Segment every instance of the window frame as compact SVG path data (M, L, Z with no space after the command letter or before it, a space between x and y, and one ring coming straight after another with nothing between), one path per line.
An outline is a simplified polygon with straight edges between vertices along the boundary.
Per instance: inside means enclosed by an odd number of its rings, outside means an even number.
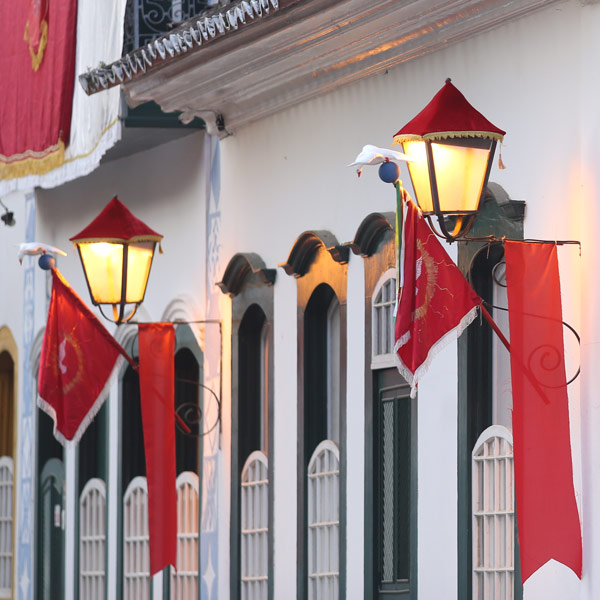
M78 596L82 594L82 572L81 568L82 560L82 547L84 542L89 542L89 538L84 539L82 534L81 519L83 510L82 507L84 496L87 501L90 492L96 492L103 498L104 504L104 526L105 526L103 543L104 547L103 557L104 569L103 573L104 583L103 588L105 593L100 596L105 599L107 591L107 580L106 576L107 572L107 554L108 538L107 534L108 514L107 483L102 479L94 476L87 481L78 496L77 509L77 517L78 541L76 549L78 571L77 582L77 590Z
M11 575L11 586L9 598L13 598L15 593L16 561L16 556L17 542L15 533L16 517L16 503L18 482L15 476L17 472L18 468L18 396L19 383L18 378L19 371L18 358L18 347L10 329L6 326L0 326L0 354L6 352L12 361L12 398L10 399L12 410L12 422L10 425L14 433L12 439L12 447L10 456L12 459L13 479L12 488L12 533L11 546L12 552Z
M392 344L392 353L386 353L376 354L378 329L376 326L375 304L377 297L385 285L392 279L394 280L394 290L396 287L396 266L389 268L381 275L371 295L370 308L371 306L371 369L391 368L396 366ZM392 315L391 324L391 329L392 341L394 334L394 319ZM393 303L395 307L396 302L394 299Z
M457 520L458 530L457 541L458 597L465 600L472 600L472 542L471 487L472 483L471 454L477 440L483 431L494 424L494 391L493 386L494 370L492 330L485 320L481 326L476 319L458 340L458 412L457 435L457 465L458 487ZM506 192L497 184L490 182L485 192L480 211L472 231L472 237L483 237L491 233L516 240L523 239L523 222L526 202L511 200ZM485 300L493 299L492 270L502 259L497 246L492 246L489 251L475 255L488 244L477 242L459 245L457 264L470 281L476 292ZM515 531L515 577L514 600L521 600L523 591L520 579L520 569L518 537Z
M512 587L513 595L507 600L514 600L515 594L518 584L517 580L518 570L515 562L518 558L516 528L516 501L515 497L514 468L513 437L509 429L502 425L492 425L481 433L472 450L472 464L477 460L483 461L487 458L494 461L495 469L499 459L511 465L510 485L505 491L511 494L510 500L505 495L504 502L505 506L509 506L513 511L498 515L498 518L507 517L512 517L513 523L511 541L513 568L505 570L512 572L513 583ZM482 456L478 453L489 442L494 439L499 439L504 441L506 445L510 446L510 455L498 456ZM472 468L472 478L471 489L472 507L471 511L473 532L477 529L475 510L476 501L475 492L476 487L485 488L484 483L476 482L476 472ZM472 571L472 592L474 596L476 573L474 565ZM484 506L481 510L481 517L490 516L493 512L486 511ZM475 535L472 535L472 556L475 556ZM503 484L498 480L494 486L494 493ZM497 529L494 530L493 539L497 545ZM495 572L491 569L481 569L482 573ZM504 485L506 485L507 472L505 471Z
M244 531L243 527L244 523L244 488L253 487L260 497L261 494L261 487L266 485L267 496L266 500L267 506L267 516L266 523L267 529L266 552L264 558L267 564L266 586L267 596L269 592L269 512L268 508L270 484L268 477L269 463L267 455L261 450L255 450L247 457L242 469L240 477L241 493L242 497L240 503L241 508L240 527L241 534L240 555L241 559L240 574L240 589L243 590L244 586L244 571L243 564L244 560L243 541ZM251 470L257 471L256 465L260 465L259 471L266 470L267 477L266 481L262 480L248 480L248 475ZM254 527L251 531L249 528L249 542L251 542L253 535L264 533L260 528ZM245 596L242 592L241 597L254 597L253 593ZM263 522L263 515L261 514L259 521ZM249 583L257 583L256 578L253 582L250 579ZM255 517L256 515L256 510L253 511ZM262 548L258 548L260 553ZM248 510L245 515L248 516Z
M264 322L259 333L261 353L259 364L259 393L263 416L261 423L262 434L261 449L267 457L268 465L268 573L267 594L268 600L273 600L273 507L274 501L273 494L274 462L271 452L273 448L274 374L274 308L273 285L277 273L272 269L267 269L261 257L254 253L237 253L230 260L225 270L222 281L217 284L221 290L231 298L231 398L230 529L230 596L232 600L241 599L241 488L242 465L239 458L240 428L239 404L240 400L240 368L239 339L240 327L248 311L255 305L263 312ZM263 349L267 352L267 364L264 363Z
M374 416L376 408L375 401L376 379L383 376L385 369L397 368L393 356L379 363L373 359L374 335L375 318L373 308L374 300L384 284L396 275L395 213L371 213L365 217L359 226L350 247L354 253L364 258L365 304L365 426L365 507L364 598L369 600L373 598L378 584L375 566L379 548L375 548L377 533L375 529L375 518L378 511L376 493L377 476L373 467L377 454ZM418 413L416 400L411 400L411 415L410 534L410 594L410 598L418 598L418 542L417 527L418 509L417 500L418 432Z
M298 400L297 405L298 424L297 499L297 598L303 600L307 599L307 510L306 485L308 461L305 435L306 431L305 414L306 407L305 358L305 316L307 307L313 293L322 283L331 288L340 306L340 403L339 418L340 482L339 495L340 501L339 598L346 598L346 476L347 463L346 440L346 388L347 358L347 286L349 247L340 245L334 235L327 231L307 231L300 235L293 246L286 262L280 265L288 275L293 275L297 281Z
M177 561L179 562L181 555L178 548L185 545L186 537L193 537L194 532L180 530L180 517L182 513L180 503L182 490L188 487L192 489L195 496L195 500L198 508L195 524L197 529L195 533L195 541L198 559L196 574L196 585L197 597L201 586L200 561L200 534L201 512L200 481L198 474L191 471L183 471L178 474L176 481L177 495ZM193 577L193 574L182 572L178 569L176 574L172 566L168 570L169 587L167 591L169 599L172 598L173 580L177 581L177 577Z
M5 469L11 477L7 480L0 480L0 494L2 494L2 488L10 486L10 515L4 516L2 511L0 511L0 519L5 517L10 526L10 555L7 557L10 561L10 587L0 588L0 598L5 599L12 599L14 564L15 560L14 551L14 532L15 528L14 515L14 496L15 480L14 459L10 456L4 455L0 457L0 473Z
M144 459L144 475L135 475L125 487L123 483L122 463L123 449L123 403L124 399L123 380L130 367L125 361L119 374L118 387L118 452L119 456L117 480L117 538L116 542L117 562L116 584L117 590L116 597L120 599L124 598L124 565L123 561L124 525L123 505L126 489L136 477L146 478L145 455ZM185 349L190 351L198 364L198 377L199 383L203 383L203 352L190 325L184 322L180 323L175 322L179 315L165 314L164 321L174 321L176 339L175 344L174 357L180 350ZM139 357L137 332L129 332L121 344L135 360ZM198 440L198 471L197 475L200 497L202 492L203 462L203 449L202 438ZM168 566L163 571L163 581L161 597L168 598L170 593L170 570ZM201 555L198 551L198 580L200 586L201 570ZM154 588L152 578L150 578L150 597L153 598ZM200 393L199 400L201 411L203 408L204 394ZM199 524L201 521L202 503L199 501ZM107 494L110 494L110 482L107 482ZM107 543L107 549L114 543L109 539ZM141 418L141 397L140 399L140 420ZM181 434L176 428L176 436ZM111 565L107 559L107 569ZM110 501L107 499L107 510ZM188 317L184 314L182 320Z

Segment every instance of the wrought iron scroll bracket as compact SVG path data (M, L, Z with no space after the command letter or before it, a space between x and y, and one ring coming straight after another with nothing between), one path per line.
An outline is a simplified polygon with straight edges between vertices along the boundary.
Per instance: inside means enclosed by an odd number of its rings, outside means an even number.
M201 407L196 403L189 402L179 405L176 410L176 413L187 427L190 431L187 431L183 428L178 420L176 420L176 427L180 433L189 437L201 438L210 433L221 423L221 403L219 398L215 392L207 386L197 381L180 378L176 378L176 381L197 385L207 391L212 397L216 403L217 407L217 415L215 421L205 431L200 431L200 425L204 419L204 415ZM194 433L194 427L198 427L198 433Z

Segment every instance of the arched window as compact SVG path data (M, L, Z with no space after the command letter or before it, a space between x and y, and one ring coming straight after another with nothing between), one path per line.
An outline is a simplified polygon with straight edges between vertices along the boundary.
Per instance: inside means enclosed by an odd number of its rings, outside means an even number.
M78 457L79 527L79 595L93 600L104 598L105 580L106 574L104 549L106 540L107 522L105 493L108 470L107 427L108 411L107 400L85 431L77 447Z
M106 484L102 479L93 478L88 480L80 495L79 516L79 563L80 567L79 588L79 596L88 600L101 600L105 599L106 521Z
M140 399L139 376L132 367L127 366L121 382L121 463L122 517L122 600L142 600L149 598L150 588L149 563L147 493L146 471Z
M270 485L270 453L272 448L273 372L273 285L276 271L266 268L264 261L255 253L238 253L231 258L218 287L232 298L232 353L231 460L230 593L232 600L267 600L273 598L272 515L272 489Z
M396 271L395 268L386 271L378 281L373 293L372 300L372 368L383 368L394 366L394 310L396 303Z
M150 573L148 511L148 495L146 478L139 476L133 478L126 489L123 499L123 599L128 600L150 600Z
M13 459L9 456L2 456L0 459L0 598L10 598L12 594L13 548L13 478L14 474L13 469Z
M35 597L44 600L64 597L65 574L64 561L65 537L64 533L65 517L65 472L63 447L53 435L54 425L52 418L38 407L37 412L37 492L36 496L37 514L37 527L35 556L36 572L36 590ZM36 380L34 389L38 389Z
M201 442L203 402L201 365L201 352L191 328L186 324L178 324L176 330L176 350L174 358L174 408L190 428L189 435L176 426L175 445L176 454L178 533L176 569L167 570L163 584L164 598L181 599L193 597L199 585L198 575L200 562L199 549L200 496ZM148 523L146 468L139 380L139 374L129 365L125 370L121 382L121 488L123 492L122 535L122 600L146 598L150 591ZM131 338L128 345L130 354L134 354L136 338Z
M177 426L176 431L176 451L178 534L176 570L171 569L169 597L173 600L184 600L197 596L199 564L199 529L200 511L199 480L201 460L201 444L199 434L204 422L194 423L202 408L200 365L197 357L190 347L194 347L199 352L191 331L187 325L178 325L177 342L181 347L175 352L175 410L179 415L191 417L186 420L192 431L187 435Z
M257 304L253 304L246 311L241 322L238 333L238 392L239 396L238 405L239 422L243 424L239 432L238 450L240 466L244 464L249 455L256 450L264 450L268 441L264 433L268 430L268 384L265 380L265 364L268 364L268 353L267 323L265 313Z
M340 512L339 452L340 434L340 305L332 288L326 284L321 284L315 289L307 304L304 323L305 405L305 450L307 454L306 482L307 498L307 595L310 600L335 600L339 598L340 558Z
M483 432L476 443L472 453L472 510L473 528L472 545L473 567L473 600L485 600L489 598L498 598L504 600L514 600L515 513L514 494L514 473L512 435L504 426L493 425Z
M269 354L270 338L269 325L264 312L258 304L252 304L245 312L238 330L238 400L237 407L238 429L237 439L238 449L238 463L242 471L237 475L240 492L240 525L239 536L240 558L240 595L241 599L266 600L268 596L268 575L269 571L268 554L269 496L268 447L269 369Z
M409 387L400 375L395 365L394 344L394 310L396 302L396 260L397 254L394 236L395 215L391 213L371 213L361 222L351 246L352 250L364 258L366 346L365 359L366 382L365 407L366 422L365 433L365 520L366 524L365 549L365 593L376 600L399 598L415 600L417 593L417 401L409 396Z
M280 265L288 275L293 275L297 282L298 365L298 476L297 482L298 506L298 537L297 596L304 600L317 593L320 600L335 600L346 597L346 550L345 489L346 433L346 347L347 307L346 308L349 247L340 245L332 233L325 230L303 232L295 242L285 263ZM323 502L323 513L336 513L332 501L339 505L339 523L328 532L327 552L331 552L330 563L338 566L327 575L322 570L317 548L310 542L316 539L311 532L309 506L316 506ZM312 484L316 472L309 474L309 465L317 448L325 440L338 448L338 474L328 482L335 488L326 492L324 486ZM318 497L309 499L311 491ZM315 591L314 581L320 582Z
M179 474L177 478L177 570L171 570L170 596L171 600L185 600L198 597L199 529L200 508L199 503L199 479L197 473L186 471Z
M476 481L485 481L491 469L512 469L512 458L494 457L494 453L509 451L510 433L512 426L512 405L510 355L492 331L486 321L472 324L458 342L458 484L458 572L460 596L472 595L473 599L493 597L499 600L518 600L524 595L520 579L518 537L515 531L503 533L496 538L499 544L509 543L511 556L502 558L502 545L498 545L490 556L489 536L502 533L495 526L504 527L511 519L515 530L514 516L510 516L508 508L502 510L506 517L489 507L497 502L504 503L512 492L499 486L492 490L484 491L477 487ZM486 301L501 307L507 307L505 283L503 276L504 249L502 245L488 247L485 243L463 244L458 250L458 264L467 275L475 291ZM523 230L524 202L511 201L499 185L489 183L483 206L472 233L473 237L489 234L489 224L494 223L494 235L522 240ZM508 319L506 311L490 308L490 313L500 328L508 335ZM496 440L492 439L497 431L503 432ZM497 565L497 574L492 575L493 565ZM485 524L485 529L476 529L481 524ZM474 511L480 518L474 521ZM482 464L484 472L478 472Z
M241 479L241 596L242 600L256 600L267 598L268 588L268 460L262 451L253 451L247 459L242 470Z
M339 598L340 554L339 550L340 542L339 451L337 444L328 439L318 445L309 462L307 471L308 481L307 489L308 503L308 600L335 599Z
M0 358L0 598L12 598L13 556L13 533L14 511L13 499L14 473L14 434L15 398L14 361L8 351L0 351Z
M325 439L330 439L339 444L340 390L340 304L331 287L326 284L320 284L311 296L306 308L304 323L305 404L306 427L307 444L305 449L307 461L318 444Z

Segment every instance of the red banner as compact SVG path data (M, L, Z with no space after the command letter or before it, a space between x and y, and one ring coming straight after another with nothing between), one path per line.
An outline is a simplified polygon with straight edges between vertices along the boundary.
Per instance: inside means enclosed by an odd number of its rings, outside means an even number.
M38 383L38 405L54 419L54 434L61 443L70 440L78 441L98 411L109 392L110 377L120 363L122 349L119 345L57 271L52 269L53 286L40 360Z
M0 56L0 74L2 81L2 93L0 97L0 121L3 125L0 140L0 179L11 179L32 174L42 174L64 163L64 151L69 142L74 79L77 12L77 0L21 0L4 3L0 31L3 47Z
M175 333L172 323L139 324L139 368L142 414L148 493L150 548L150 571L152 576L169 564L176 566L177 524L176 470L174 407L174 367Z
M400 373L411 386L411 396L414 396L419 379L423 376L436 353L449 343L457 338L476 316L476 312L481 300L469 285L460 271L449 257L413 202L408 200L402 233L402 257L400 261L400 287L398 308L395 327L395 341L396 362Z
M580 577L582 572L582 544L580 523L574 492L570 437L568 400L565 369L561 298L557 253L555 244L505 242L505 249L510 335L513 400L513 430L516 502L521 561L521 573L523 582L550 559L554 559L570 568Z

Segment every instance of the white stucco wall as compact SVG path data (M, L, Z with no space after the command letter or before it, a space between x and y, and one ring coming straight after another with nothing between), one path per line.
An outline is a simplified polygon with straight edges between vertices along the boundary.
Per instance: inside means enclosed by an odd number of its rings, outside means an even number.
M501 153L507 170L492 169L491 180L500 183L513 199L526 200L525 236L534 238L583 240L582 263L571 252L562 268L565 314L578 327L582 287L580 272L595 273L597 250L591 241L597 230L597 217L582 217L598 201L593 166L596 158L598 77L592 63L597 53L599 8L570 0L448 48L248 126L223 142L224 255L242 251L258 251L269 267L284 261L297 235L308 229L330 229L341 242L351 240L361 219L372 211L394 210L394 193L379 182L374 169L366 168L360 181L346 166L366 142L390 147L393 134L423 107L449 76L475 107L508 133ZM456 385L456 349L452 347L439 357L419 391L419 598L457 597L456 564ZM578 419L580 408L586 422L581 437L579 423L572 423L575 475L582 474L584 501L584 583L580 582L562 565L547 565L525 586L525 599L587 597L596 586L592 560L600 536L590 521L592 510L586 503L598 498L598 475L591 459L600 449L591 437L594 383L587 353L598 331L593 308L598 305L596 283L587 278L581 323L583 368L581 400L575 385L570 391L573 416ZM348 287L354 288L358 270L350 268ZM579 446L584 451L583 470L579 469ZM349 295L349 315L357 297ZM296 507L289 507L290 520Z
M223 267L236 252L257 252L270 269L285 261L297 236L305 230L329 229L341 243L352 240L362 219L371 212L395 210L394 190L380 182L374 169L366 167L360 181L347 165L367 142L390 148L393 134L428 103L449 75L472 104L508 134L501 153L507 170L492 169L491 180L500 183L513 199L526 201L525 237L582 240L582 253L570 252L561 265L565 313L582 334L580 381L570 391L576 486L581 493L584 545L584 575L582 583L563 565L547 564L525 585L525 600L594 599L600 596L600 570L595 568L600 552L600 460L600 403L596 391L600 386L600 322L596 312L600 303L598 226L600 222L598 177L600 126L600 74L596 65L600 49L600 5L582 6L579 0L569 0L465 41L245 127L221 143L221 254ZM165 254L156 256L144 305L148 318L159 319L170 301L183 294L199 300L197 311L202 319L205 290L205 218L202 134L193 134L179 141L101 166L94 174L56 189L38 192L38 239L64 248L70 254L58 262L62 272L87 303L88 297L79 260L66 240L84 227L116 193L138 217L163 234ZM452 345L438 357L419 389L418 465L419 469L418 533L419 595L420 600L457 599L456 346ZM275 599L293 598L296 590L296 527L297 391L296 282L279 269L275 286L275 430L274 449ZM348 598L363 598L361 569L364 563L364 507L359 483L365 480L362 447L364 440L364 349L360 342L364 324L362 258L351 254L348 272L348 459L356 470L348 475ZM20 241L18 228L0 230L1 275L11 282L9 299L5 283L0 298L0 323L8 323L20 344L22 279L17 265L10 266L11 244ZM225 600L228 583L228 485L222 481L220 513L219 597ZM36 327L42 327L45 301L44 274L36 277ZM228 449L219 464L222 478L229 477ZM225 419L221 445L230 448L229 421ZM20 204L9 196L8 203L20 223Z

